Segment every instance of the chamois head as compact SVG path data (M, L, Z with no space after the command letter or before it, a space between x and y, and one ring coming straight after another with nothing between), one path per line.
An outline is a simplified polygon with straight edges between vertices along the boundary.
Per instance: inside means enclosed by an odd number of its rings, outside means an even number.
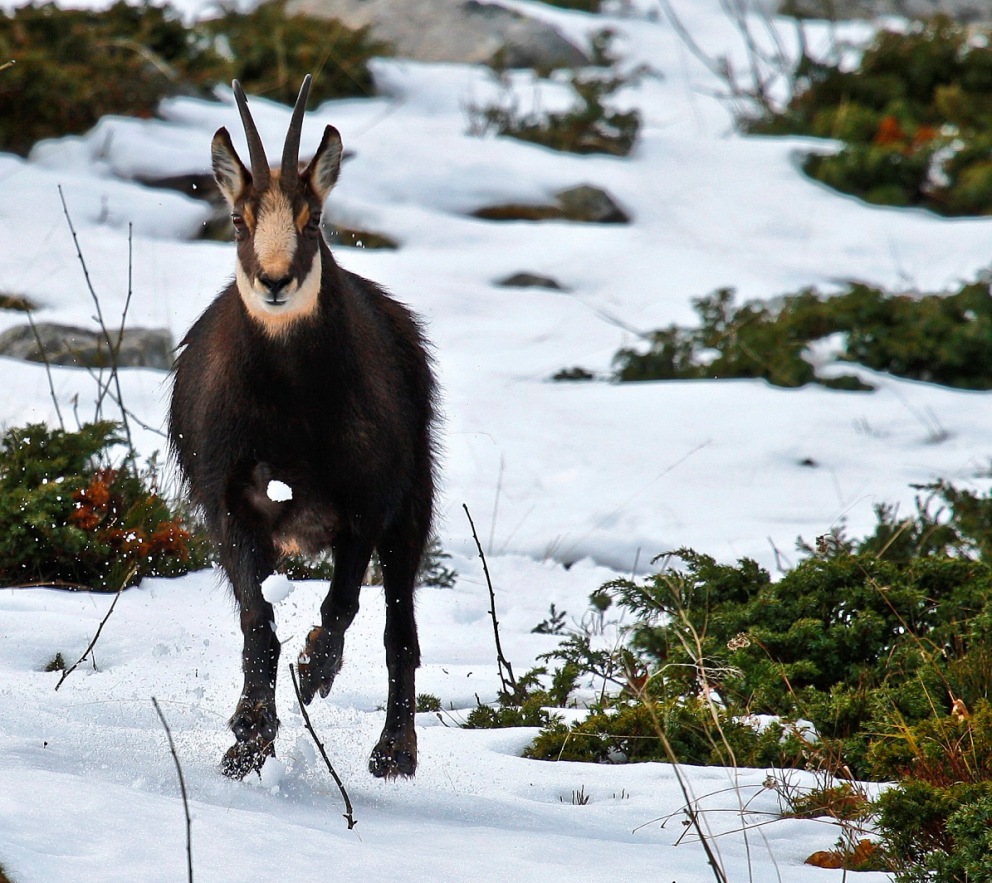
M229 204L238 247L235 273L238 290L247 310L271 335L281 334L297 320L311 314L316 309L321 280L320 221L323 202L338 178L342 149L340 134L328 124L312 161L301 171L299 167L299 146L304 113L312 76L307 75L299 92L284 146L281 168L270 168L240 83L234 79L233 89L247 137L251 167L250 172L238 157L226 128L219 128L212 141L212 169L220 189Z

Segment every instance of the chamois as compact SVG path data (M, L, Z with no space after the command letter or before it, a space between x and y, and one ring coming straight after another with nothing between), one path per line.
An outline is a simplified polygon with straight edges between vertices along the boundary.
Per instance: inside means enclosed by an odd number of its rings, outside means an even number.
M420 326L412 314L371 281L338 267L320 231L321 208L339 173L343 145L336 129L328 124L314 158L301 170L298 156L303 119L311 78L308 74L299 93L285 142L280 169L270 167L239 81L232 84L250 150L250 172L238 157L226 128L220 128L211 140L214 178L231 209L237 249L234 278L189 329L176 362L169 422L170 444L193 504L201 511L238 604L243 638L244 687L229 726L237 738L220 765L225 774L239 779L272 757L278 726L275 692L280 645L275 632L273 608L263 596L262 584L284 554L332 551L335 571L320 610L320 623L309 632L298 665L303 701L327 695L342 664L345 632L358 611L361 582L374 550L382 565L386 612L385 641L388 685L385 725L368 765L376 777L411 776L416 770L415 673L420 657L414 610L414 582L431 528L434 495L433 430L435 385ZM269 493L273 480L288 485L291 493Z

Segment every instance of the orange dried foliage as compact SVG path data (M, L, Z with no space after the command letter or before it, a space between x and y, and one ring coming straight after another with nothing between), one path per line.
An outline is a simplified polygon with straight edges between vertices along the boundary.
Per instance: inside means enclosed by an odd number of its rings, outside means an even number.
M149 539L149 554L155 555L159 554L178 558L185 563L189 561L191 556L189 545L191 533L180 526L180 520L176 519L171 521L160 523Z
M912 141L913 149L925 146L936 139L939 135L939 131L936 127L924 125L918 128L914 134Z
M176 558L185 563L191 559L190 541L191 533L182 527L180 519L160 522L149 536L145 528L122 524L121 511L125 506L113 489L118 473L113 469L102 469L95 473L88 486L74 494L75 509L70 516L71 523L82 530L95 534L95 538L115 551L118 556L135 559L150 559L157 556ZM149 502L157 498L153 493L148 498Z
M69 518L72 524L86 531L94 531L105 519L110 509L111 497L111 486L116 476L116 471L111 469L97 471L87 487L77 492L74 496L76 508Z
M840 869L853 871L866 870L874 870L879 845L867 839L861 839L852 851L842 850L820 851L814 853L805 860L806 864L819 868L830 869Z
M909 141L909 139L896 117L890 115L882 117L875 135L873 139L873 143L878 146L902 145Z

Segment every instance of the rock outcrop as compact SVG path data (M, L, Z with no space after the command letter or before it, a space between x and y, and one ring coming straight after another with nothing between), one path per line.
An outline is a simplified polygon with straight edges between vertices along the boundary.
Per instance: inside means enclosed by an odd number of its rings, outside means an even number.
M286 11L304 13L316 17L335 18L351 28L369 27L374 38L390 43L398 56L428 62L490 63L495 60L510 68L534 68L547 70L563 67L578 67L591 64L588 55L568 40L553 26L497 4L470 0L310 0L291 0Z
M45 322L35 323L34 329L29 325L16 326L0 335L0 355L21 360L71 366L109 367L111 363L110 352L102 332ZM119 367L143 367L166 371L171 368L173 360L173 342L171 334L167 329L130 328L124 331L116 362ZM116 345L117 332L113 329L109 335Z

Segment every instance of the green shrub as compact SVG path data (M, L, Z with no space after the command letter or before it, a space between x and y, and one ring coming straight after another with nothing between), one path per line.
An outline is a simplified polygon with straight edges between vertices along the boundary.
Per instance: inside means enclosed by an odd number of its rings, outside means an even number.
M40 423L8 430L0 440L0 585L59 584L109 591L139 582L144 576L176 576L207 565L212 560L207 540L184 520L183 516L153 489L154 473L139 474L130 460L117 467L111 466L110 450L121 442L115 423L99 422L85 425L77 431L51 430Z
M543 722L517 706L505 717L506 695L490 713L491 725L540 724L543 729L524 753L528 758L592 762L671 761L707 765L813 769L823 774L822 785L804 792L779 787L786 817L832 817L849 825L837 851L815 856L849 869L894 871L898 881L950 883L992 879L992 818L992 496L937 483L921 488L914 515L900 519L893 507L878 505L873 532L855 541L838 532L799 546L808 556L776 581L753 560L728 565L688 549L670 555L680 565L642 579L614 579L592 594L586 629L558 629L554 608L542 631L563 635L559 648L541 657L562 664L554 683L601 682L602 695L584 719L570 726L554 716ZM896 781L877 800L839 777ZM539 709L567 697L572 687L539 697L530 709ZM618 645L601 640L607 624L624 623ZM535 668L521 692L536 699L535 678L548 671ZM854 838L877 821L878 842ZM754 715L768 715L759 732Z
M573 631L544 659L565 663L571 678L590 677L610 688L589 719L571 729L557 724L541 736L533 756L602 759L607 752L628 752L616 742L624 735L654 741L634 748L632 756L663 759L656 717L682 760L712 764L736 755L737 763L845 767L860 777L886 778L893 769L880 758L894 752L892 734L937 715L949 714L955 699L975 709L992 694L992 557L981 559L992 550L992 493L983 496L938 484L922 488L915 516L899 520L891 507L878 506L875 531L857 542L839 535L821 538L810 555L776 581L752 560L727 565L687 549L674 554L681 565L642 580L617 579L594 594L592 616L601 617L615 604L625 622L625 643L617 649L596 649L589 635ZM755 735L745 720L753 714L775 715L781 722L778 733ZM800 740L794 721L811 720L820 741L814 747ZM712 690L722 699L718 710L689 698L709 695Z
M495 705L478 704L469 714L463 726L468 729L484 729L525 726L544 727L552 725L559 719L546 709L550 707L565 707L570 693L574 688L578 670L574 665L567 663L554 672L549 686L545 686L542 679L549 674L546 667L540 666L533 668L517 679L513 691L500 691Z
M935 873L933 880L960 883L982 880L992 880L992 788L988 793L974 800L963 801L948 817L945 828L952 841L952 848L942 854L936 853L930 861Z
M419 713L439 713L442 709L441 700L436 696L432 694L423 693L416 696L416 711Z
M659 735L663 733L677 761L688 764L751 767L803 766L808 746L784 724L774 723L759 730L747 722L698 700L621 700L593 710L586 718L570 727L559 720L547 724L523 755L534 759L613 763L654 761L669 762L670 756Z
M785 817L811 819L826 817L847 821L865 821L872 815L872 805L863 788L857 787L847 781L836 785L822 786L799 792L789 798Z
M778 386L795 387L814 382L842 389L870 389L853 376L826 379L817 377L811 364L802 356L810 344L831 335L839 335L837 358L903 377L959 388L991 389L992 381L992 280L984 277L951 293L915 296L891 293L860 283L849 284L845 292L822 298L814 289L806 289L770 302L752 301L736 306L732 289L722 289L692 302L700 323L692 329L674 325L651 333L648 350L622 348L614 358L615 377L622 381L678 379L763 378Z
M66 668L65 660L62 653L59 650L44 667L44 672L64 671Z
M451 555L444 551L437 539L433 538L428 545L423 556L416 580L417 586L427 586L435 588L452 588L457 582L458 572L446 564L451 560Z
M873 773L879 779L913 779L937 787L947 787L964 783L992 782L992 707L986 698L975 700L969 712L966 703L960 702L952 713L930 716L912 725L890 719L885 722L874 736L868 758Z
M941 787L910 778L884 792L877 801L882 844L896 870L895 879L901 883L964 883L992 879L992 840L992 782L964 783Z
M880 31L853 71L805 59L797 72L791 102L778 113L763 107L761 115L742 121L746 131L776 134L796 133L843 140L843 148L835 155L808 155L804 167L809 175L835 188L878 204L924 207L944 215L989 214L992 208L992 45L972 39L966 28L943 16L912 25L906 32Z
M992 689L992 671L958 678L949 662L966 660L973 651L985 660L989 645L986 629L992 580L989 564L939 556L916 558L904 564L882 560L869 553L809 558L775 582L751 561L730 567L687 551L685 571L656 576L643 585L620 580L612 587L624 607L638 616L630 631L630 643L666 683L667 695L691 695L703 688L715 689L731 708L811 720L823 740L860 776L873 772L865 758L877 723L894 714L913 722L929 717L935 709L949 710L952 694L972 703ZM670 617L664 622L645 619L648 610Z
M225 78L228 66L212 47L183 24L177 12L169 6L132 6L120 1L104 11L60 9L53 3L25 6L10 12L0 12L0 57L14 59L17 63L0 75L0 149L24 154L40 138L83 132L92 127L103 114L118 113L144 117L153 115L161 98L179 91L181 82L196 90Z
M374 84L368 64L370 58L390 53L388 44L371 39L368 28L352 30L335 20L319 19L300 14L287 15L285 0L260 4L247 14L228 9L218 18L205 21L201 26L216 40L223 39L228 42L234 59L230 77L237 77L248 92L261 95L291 105L295 102L302 80L308 72L315 76L309 100L314 103L341 97L364 97L374 94Z
M387 48L371 40L366 30L352 31L337 22L285 14L285 2L264 3L248 14L227 10L218 18L188 27L176 9L168 4L131 6L121 0L103 11L62 9L52 3L26 6L0 14L0 58L17 61L0 75L0 149L25 154L38 139L85 132L107 113L144 117L153 116L161 99L172 94L208 94L211 86L239 78L248 91L292 104L305 73L314 73L311 101L372 93L373 89L367 61Z
M638 111L615 111L606 104L607 99L619 89L633 81L640 74L620 75L598 70L577 71L570 75L569 83L576 96L576 103L567 111L520 114L505 71L498 68L494 72L501 85L501 98L488 107L469 106L470 130L473 134L482 135L492 132L565 152L584 154L600 153L626 157L633 149L641 123ZM613 32L604 31L594 36L593 48L596 61L608 67L614 60L609 52Z

